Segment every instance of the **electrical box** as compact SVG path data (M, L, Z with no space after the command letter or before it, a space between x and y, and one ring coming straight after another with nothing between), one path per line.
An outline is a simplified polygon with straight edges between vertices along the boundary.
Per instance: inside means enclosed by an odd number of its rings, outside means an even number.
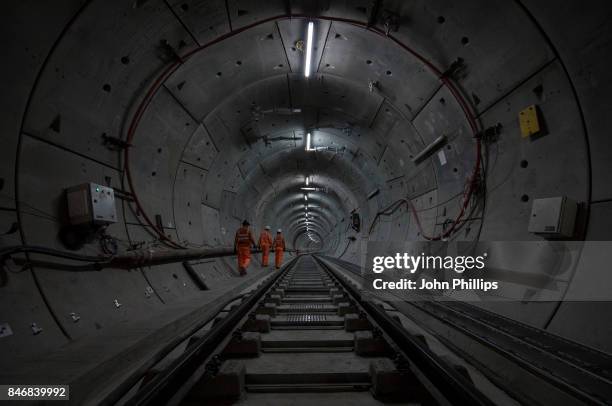
M528 231L532 233L554 238L571 238L574 234L574 229L577 211L577 203L566 197L553 197L549 198L534 199L529 224Z
M114 192L112 188L92 183L87 183L72 187L66 190L69 222L73 225L81 225L85 224L100 225L108 224L117 222Z

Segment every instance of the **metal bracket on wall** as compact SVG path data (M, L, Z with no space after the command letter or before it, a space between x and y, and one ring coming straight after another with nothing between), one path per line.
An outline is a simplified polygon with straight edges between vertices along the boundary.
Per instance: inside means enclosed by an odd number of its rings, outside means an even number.
M0 326L0 338L7 337L13 335L13 332L11 326L7 323L1 323Z
M43 330L44 329L40 327L34 322L32 323L31 324L31 329L34 335L36 335L40 334Z

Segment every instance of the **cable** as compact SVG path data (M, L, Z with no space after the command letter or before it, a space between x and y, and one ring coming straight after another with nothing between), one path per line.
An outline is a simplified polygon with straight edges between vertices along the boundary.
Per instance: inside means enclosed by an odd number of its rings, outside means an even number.
M343 254L340 254L338 258L341 258L348 250L348 249L352 243L354 241L349 239L349 241L348 241L346 246L342 253Z
M105 268L106 263L97 262L80 265L75 265L60 263L46 261L36 260L14 259L15 263L22 265L22 269L18 271L10 271L13 273L19 273L24 271L33 267L38 267L57 270L72 272L77 272L100 271Z
M0 257L4 257L21 252L34 253L68 259L86 262L101 262L108 261L111 257L88 256L62 251L40 246L22 245L10 246L0 249Z
M52 215L29 204L21 200L17 200L15 196L3 193L0 193L0 197L4 197L13 200L20 205L26 206L35 212L28 212L24 210L20 210L21 213L54 221L59 222L58 217ZM0 207L0 210L7 211L16 211L18 208L4 207Z
M394 202L382 210L377 212L373 220L369 229L368 235L371 234L376 223L380 216L387 216L391 215L401 206L397 203L402 203L404 199L399 199ZM441 206L455 199L460 196L465 195L466 191L467 183L465 188L464 186L464 191L456 194L450 197L444 201L438 203L432 206L416 210L418 212L422 212L430 210ZM398 207L393 206L398 205Z

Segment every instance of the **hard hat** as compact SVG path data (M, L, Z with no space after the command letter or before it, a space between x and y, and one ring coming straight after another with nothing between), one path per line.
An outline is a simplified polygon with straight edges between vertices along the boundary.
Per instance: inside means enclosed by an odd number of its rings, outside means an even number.
M251 224L249 223L248 220L245 219L242 223L243 226L247 226Z
M266 231L267 230L270 230L271 227L269 226L265 226Z
M282 231L283 230L279 229L278 228L277 233L282 233Z

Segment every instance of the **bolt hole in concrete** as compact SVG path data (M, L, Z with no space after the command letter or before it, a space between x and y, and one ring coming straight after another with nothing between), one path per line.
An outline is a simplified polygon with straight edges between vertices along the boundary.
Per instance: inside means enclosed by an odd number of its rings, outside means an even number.
M526 160L522 160L520 163L521 168L527 168L528 166L528 161Z
M469 44L469 38L467 37L462 37L461 42L463 46L464 44L464 46Z
M370 65L371 63L372 65L372 61L370 60L366 60L366 64Z
M173 273L172 276L174 279L178 279L178 276L177 275Z
M238 60L237 62L236 60L236 66L241 66L242 65L242 61Z
M389 70L387 70L386 72L386 76L387 74L388 76L392 75L392 72Z
M111 85L107 83L103 85L103 90L106 92L110 92L111 90Z
M129 64L130 60L128 56L123 56L121 59L121 63L125 65Z
M157 151L159 153L163 152L162 151L162 148L158 148Z
M216 75L217 77L221 77L222 76L222 72L217 72Z
M529 196L525 194L521 196L521 200L522 202L526 202L529 201Z
M189 7L189 5L184 3L181 5L181 9L184 11L188 11Z
M543 90L543 85L539 84L541 85L536 86L533 90L533 92L538 98L542 98L544 89Z
M156 176L156 172L154 170L151 174L152 176Z
M445 18L444 16L440 16L437 18L437 22L440 24L443 24L445 22Z

